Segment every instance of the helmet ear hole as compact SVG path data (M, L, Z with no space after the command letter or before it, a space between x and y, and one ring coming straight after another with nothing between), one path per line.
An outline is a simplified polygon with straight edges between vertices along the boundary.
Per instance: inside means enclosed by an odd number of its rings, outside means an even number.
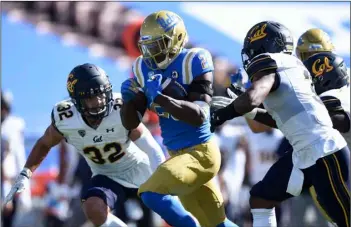
M178 37L178 41L180 41L182 39L183 35L184 34L179 34Z

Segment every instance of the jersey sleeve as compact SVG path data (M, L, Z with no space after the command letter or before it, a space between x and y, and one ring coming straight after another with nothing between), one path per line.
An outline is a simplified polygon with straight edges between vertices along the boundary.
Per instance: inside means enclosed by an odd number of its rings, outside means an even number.
M56 116L57 116L57 111L54 110L57 108L56 105L55 105L52 110L51 113L51 125L62 135L64 134L58 129L57 124L58 120Z
M247 73L251 81L254 77L256 73L268 70L271 70L278 69L278 66L276 61L268 54L260 54L252 59L251 63L248 66L246 70Z
M143 73L143 61L141 56L139 56L134 62L132 66L133 77L138 84L139 84L141 88L144 88L145 84L145 79Z
M73 105L73 103L67 101L63 101L58 103L53 107L51 114L51 122L53 126L59 132L63 135L64 134L63 131L72 123L71 120L73 116L74 113L72 109Z

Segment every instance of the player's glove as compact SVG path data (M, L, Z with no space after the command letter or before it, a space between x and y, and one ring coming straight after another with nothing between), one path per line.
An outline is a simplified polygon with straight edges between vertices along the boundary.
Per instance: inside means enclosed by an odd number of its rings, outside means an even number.
M226 90L228 97L233 98L231 99L235 99L239 96L245 92L245 89L234 84L230 84L232 85L228 88Z
M16 194L21 192L28 188L29 186L29 180L32 174L31 170L27 169L29 168L24 168L21 172L17 177L14 184L5 199L2 206L4 207L8 202L13 200L13 198Z
M122 98L124 102L128 102L131 100L133 100L138 92L143 92L142 88L139 85L133 78L129 78L123 82L121 86L121 90Z
M152 103L156 97L162 93L162 75L160 74L155 74L147 80L146 85L146 95L150 100Z
M233 100L230 104L223 108L216 110L211 113L211 132L214 132L216 128L217 127L223 124L225 121L230 120L236 117L241 116L241 114L237 112L236 111L234 107L234 102Z
M210 105L210 111L211 113L219 109L223 108L227 106L235 100L235 98L230 98L223 96L213 96Z

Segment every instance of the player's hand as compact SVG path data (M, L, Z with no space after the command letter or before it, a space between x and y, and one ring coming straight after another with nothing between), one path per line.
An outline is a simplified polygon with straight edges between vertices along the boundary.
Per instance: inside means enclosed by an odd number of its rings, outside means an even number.
M161 94L162 90L162 75L160 74L155 74L147 80L146 85L146 94L149 99L153 102L156 97L160 94Z
M231 99L235 99L239 96L245 92L245 89L234 84L230 84L232 85L228 88L226 90L228 97L233 98Z
M29 181L30 175L28 171L31 171L27 169L24 169L17 177L14 184L5 199L3 203L3 207L9 202L13 200L14 196L18 193L22 192L23 191L29 187Z
M139 85L133 78L129 78L122 83L121 88L121 92L123 101L127 103L128 102L131 100L133 100L138 92L143 92L142 88Z
M232 111L232 108L234 108L233 102L223 108L221 108L212 112L211 115L211 132L214 132L217 127L222 125L222 124L228 120L235 118L234 111Z

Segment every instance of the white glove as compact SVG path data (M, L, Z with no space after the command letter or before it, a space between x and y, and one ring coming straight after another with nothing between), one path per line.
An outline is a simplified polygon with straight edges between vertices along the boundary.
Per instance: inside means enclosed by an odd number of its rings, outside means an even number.
M24 168L21 172L17 177L14 184L5 199L2 206L4 207L9 201L12 201L16 193L19 193L23 191L27 188L29 187L29 180L32 174L31 170L27 169L29 168Z
M227 88L226 91L227 91L227 95L234 100L239 96L233 92L230 88Z

